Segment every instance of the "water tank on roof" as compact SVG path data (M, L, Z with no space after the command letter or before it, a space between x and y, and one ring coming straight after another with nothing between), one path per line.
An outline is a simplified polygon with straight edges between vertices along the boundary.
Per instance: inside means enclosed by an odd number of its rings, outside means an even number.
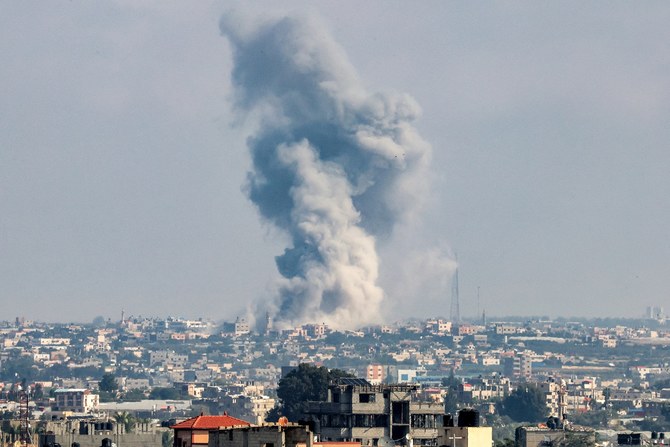
M474 409L461 409L458 414L458 427L479 427L479 411Z

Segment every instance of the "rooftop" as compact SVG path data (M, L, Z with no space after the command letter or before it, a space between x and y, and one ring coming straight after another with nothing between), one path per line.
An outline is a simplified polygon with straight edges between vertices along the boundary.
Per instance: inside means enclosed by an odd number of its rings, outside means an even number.
M251 425L249 422L236 418L223 414L225 415L202 415L188 419L171 427L173 429L203 429L201 430L218 429L224 427L247 426Z

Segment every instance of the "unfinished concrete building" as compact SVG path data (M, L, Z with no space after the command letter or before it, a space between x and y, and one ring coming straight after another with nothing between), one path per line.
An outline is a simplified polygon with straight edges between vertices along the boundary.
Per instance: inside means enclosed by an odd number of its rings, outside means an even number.
M260 426L238 427L226 428L222 427L217 430L210 430L208 447L313 447L313 435L308 427L299 424L283 422L276 424L268 424Z
M352 441L371 446L407 445L411 442L415 445L436 446L439 433L443 423L444 409L442 403L430 403L417 401L416 395L417 385L373 385L362 379L339 379L338 384L332 384L329 389L327 402L308 402L308 413L314 423L315 430L321 441Z

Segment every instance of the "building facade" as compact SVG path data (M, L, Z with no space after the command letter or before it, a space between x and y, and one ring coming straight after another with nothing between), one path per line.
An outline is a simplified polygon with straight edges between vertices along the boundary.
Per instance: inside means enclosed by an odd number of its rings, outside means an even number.
M308 413L314 422L315 430L321 441L337 441L356 442L371 446L386 445L390 442L397 445L408 445L411 438L413 445L435 446L443 423L444 409L441 403L419 402L416 396L417 387L413 385L373 385L363 379L340 379L339 384L330 385L327 402L308 402Z
M215 430L211 431L209 447L313 447L313 434L308 427L292 423L281 423L279 424L270 424L259 426L241 427Z
M225 414L220 416L201 415L181 422L171 427L174 431L173 447L187 447L206 446L210 445L210 440L209 435L211 430L218 430L223 428L242 427L247 427L251 425L249 422L229 416Z
M59 389L54 392L55 398L55 403L52 407L52 411L62 412L85 413L92 413L98 409L99 401L99 396L86 389Z

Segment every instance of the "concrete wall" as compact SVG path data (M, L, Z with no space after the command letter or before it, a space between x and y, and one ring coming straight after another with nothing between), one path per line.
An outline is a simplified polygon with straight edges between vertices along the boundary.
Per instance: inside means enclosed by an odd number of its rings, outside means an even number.
M595 432L587 430L583 431L541 429L533 427L519 427L516 431L516 445L522 447L535 447L546 441L581 439L586 440L591 445L595 445Z
M449 427L444 430L444 434L439 437L438 445L445 445L451 447L487 447L492 445L492 427Z
M303 444L307 447L312 447L313 439L313 435L305 426L292 425L288 426L270 425L258 426L235 428L216 431L211 431L209 437L209 447L295 447L299 444Z
M67 447L71 446L73 442L79 443L80 447L101 447L103 438L109 438L118 447L162 447L162 440L163 432L159 431L154 433L128 434L110 434L82 435L74 434L56 435L56 442L63 447ZM163 431L169 431L168 428Z

